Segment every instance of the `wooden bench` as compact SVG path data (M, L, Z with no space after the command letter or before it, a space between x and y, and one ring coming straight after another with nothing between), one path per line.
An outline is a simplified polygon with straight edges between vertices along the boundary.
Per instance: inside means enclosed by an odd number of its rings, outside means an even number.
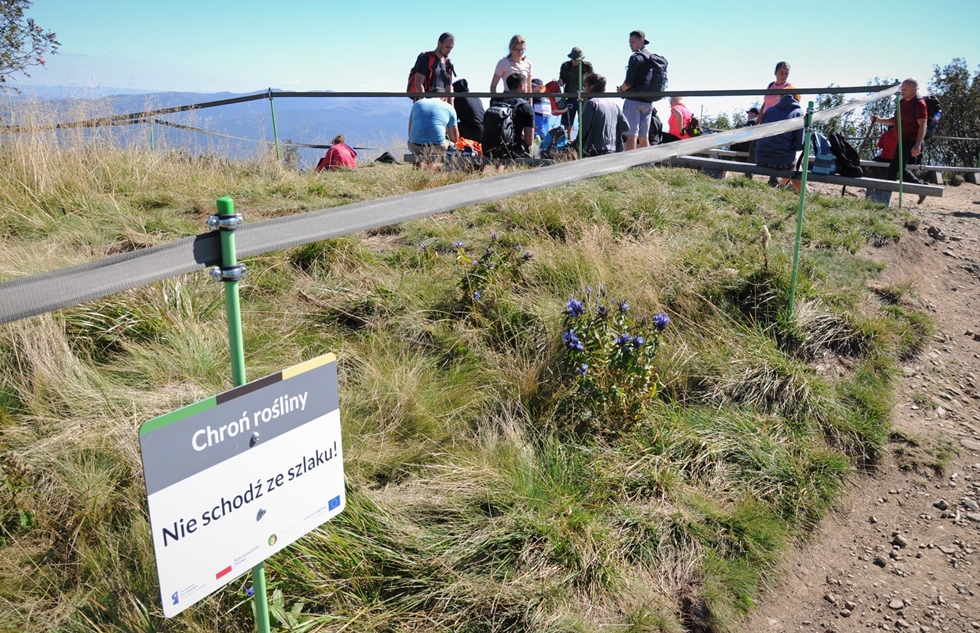
M980 168L962 167L954 167L930 165L913 165L909 167L913 170L924 171L928 174L928 178L932 184L940 185L944 183L944 178L943 174L947 172L964 174L964 179L973 184L980 184ZM876 173L884 173L890 163L884 162L868 161L862 160L860 166Z
M741 163L733 161L689 156L682 156L669 159L670 166L688 167L718 173L723 173L728 171L786 178L792 177L795 172L764 168L754 164ZM869 191L894 192L899 190L899 182L872 178L851 178L835 175L827 175L808 172L807 177L808 181L864 188ZM931 185L906 183L901 187L904 193L939 197L943 196L943 187ZM872 199L878 199L872 195L867 195Z
M498 164L501 165L518 165L534 167L551 165L555 162L550 159L520 158L502 159L496 160L481 156L464 156L458 155L451 158L449 161L456 164L477 166ZM436 154L426 157L422 160L414 154L408 153L403 156L403 161L407 163L447 163L447 156L444 154Z

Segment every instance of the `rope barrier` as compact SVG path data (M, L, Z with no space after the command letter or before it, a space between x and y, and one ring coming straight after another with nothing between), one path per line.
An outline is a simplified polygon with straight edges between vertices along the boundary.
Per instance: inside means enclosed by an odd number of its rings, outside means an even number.
M783 133L802 127L805 119L801 118L742 128L627 152L567 162L536 169L470 180L432 189L247 224L236 232L239 256L244 258L407 221L519 194L537 191L659 162L678 156L698 153L725 144L748 141ZM0 283L0 324L68 307L198 270L221 262L218 233L206 233L145 249ZM897 85L874 94L815 114L813 120L826 120L897 92Z

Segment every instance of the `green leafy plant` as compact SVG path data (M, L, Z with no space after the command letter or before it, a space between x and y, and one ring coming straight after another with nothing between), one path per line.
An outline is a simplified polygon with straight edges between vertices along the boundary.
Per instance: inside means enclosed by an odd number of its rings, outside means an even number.
M661 334L671 321L666 314L660 313L652 317L633 318L628 301L608 298L603 285L596 293L591 287L586 288L584 302L572 296L566 304L562 341L565 353L561 363L562 375L570 377L571 383L561 398L560 417L575 433L612 436L632 430L644 415L648 405L658 392L654 362L660 343Z

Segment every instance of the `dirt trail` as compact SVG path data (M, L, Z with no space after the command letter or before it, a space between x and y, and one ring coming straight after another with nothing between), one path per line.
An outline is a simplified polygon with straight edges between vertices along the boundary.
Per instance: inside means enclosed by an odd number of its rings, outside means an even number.
M937 631L980 632L980 488L980 272L980 186L967 184L946 187L943 198L929 198L919 206L915 196L905 196L903 205L921 220L918 230L907 233L898 245L873 251L872 256L888 265L880 283L910 283L913 300L932 313L938 331L919 358L905 365L894 413L894 427L914 442L897 440L888 445L888 458L873 477L857 479L835 514L824 521L809 543L787 560L775 592L764 599L743 628L747 632L838 632L872 629L926 633ZM947 462L942 475L929 467L943 454Z

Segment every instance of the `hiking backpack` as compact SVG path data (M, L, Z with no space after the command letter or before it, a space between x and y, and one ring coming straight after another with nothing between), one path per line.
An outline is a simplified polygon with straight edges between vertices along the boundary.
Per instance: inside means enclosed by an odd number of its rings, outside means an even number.
M667 74L668 61L661 55L654 53L650 53L647 59L647 69L641 91L646 92L662 92L666 90L668 81ZM652 98L651 102L659 101L662 97Z
M486 109L484 116L484 128L482 145L493 147L502 146L509 151L515 144L514 112L511 106L503 104L496 104Z
M863 170L860 164L860 157L856 149L849 143L844 135L840 131L831 132L828 140L833 154L836 161L837 170L840 175L847 177L859 178L863 177Z
M927 126L925 139L931 138L935 133L940 119L942 115L941 105L937 97L931 95L922 98L926 102L927 112Z
M810 169L814 173L829 175L836 173L837 169L837 164L828 138L821 133L815 131L812 135L812 142L814 161Z
M566 98L562 97L549 97L551 102L552 112L553 115L562 114L567 111L568 104ZM558 81L553 80L545 84L545 92L550 93L561 93L563 91Z
M419 53L419 57L425 55L427 62L427 71L423 80L423 92L429 92L433 75L438 62L438 56L433 51ZM406 93L416 93L414 77L415 71L415 65L410 70L408 77ZM449 76L449 83L452 84L454 75L454 68L448 57L446 59L446 69ZM413 97L413 101L418 100Z
M689 137L693 137L700 136L702 132L699 121L696 117L692 115L690 120L686 126L684 127L683 132Z

